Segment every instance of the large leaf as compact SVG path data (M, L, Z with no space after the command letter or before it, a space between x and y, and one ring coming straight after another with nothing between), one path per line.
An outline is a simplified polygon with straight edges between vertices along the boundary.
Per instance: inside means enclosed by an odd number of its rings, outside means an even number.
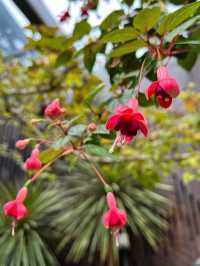
M157 32L162 35L163 34L171 31L177 27L179 25L189 18L194 15L197 10L200 6L200 2L198 0L198 2L187 5L170 14L165 17L164 17L159 26Z
M115 43L119 42L123 42L135 39L136 37L136 32L133 27L127 27L123 29L118 29L108 33L104 35L103 36L101 39L102 42L111 42Z
M157 22L160 16L160 9L157 7L153 7L155 8L148 8L144 9L137 14L134 19L133 24L135 28L141 32L146 32L150 30Z
M123 55L131 53L137 50L138 49L146 46L145 42L141 40L134 40L136 41L129 42L114 49L112 51L110 54L110 57L119 57Z
M107 30L113 27L117 24L119 23L120 17L124 15L124 12L121 10L116 10L118 11L113 11L110 15L105 18L101 24L100 27L101 30Z

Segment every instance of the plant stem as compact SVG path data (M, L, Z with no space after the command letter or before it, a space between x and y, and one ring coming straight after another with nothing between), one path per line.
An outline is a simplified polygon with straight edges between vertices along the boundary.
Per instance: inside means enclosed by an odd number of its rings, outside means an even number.
M109 259L108 264L110 266L114 266L114 262L113 251L113 236L111 232L110 231L109 238L109 256L108 261Z
M35 173L35 175L33 175L33 177L25 183L25 186L27 186L32 183L39 177L41 173L45 170L54 162L59 158L65 155L67 155L73 152L74 150L74 148L72 147L68 147L70 148L66 149L63 151L57 156L49 162L43 166L40 170Z
M98 177L103 185L105 186L103 187L108 186L107 181L106 183L105 179L96 167L94 163L90 160L89 156L83 151L81 151L81 153L83 156L89 163L91 167Z
M141 66L139 76L138 84L136 88L135 89L135 97L138 98L140 90L140 87L144 72L144 67L146 60L146 58L145 58Z

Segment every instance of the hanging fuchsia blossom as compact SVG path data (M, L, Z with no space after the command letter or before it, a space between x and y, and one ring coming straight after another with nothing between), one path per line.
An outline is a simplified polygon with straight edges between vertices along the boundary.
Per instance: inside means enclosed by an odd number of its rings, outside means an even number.
M117 207L116 200L113 193L111 192L110 191L107 195L107 202L109 210L103 215L102 222L106 229L121 229L125 226L126 222L126 215L125 211L121 210L120 211Z
M24 164L24 168L27 170L39 170L42 166L42 164L39 158L39 152L38 148L35 148L32 152L30 157L26 160Z
M7 202L3 207L3 211L6 216L10 216L17 220L20 220L26 217L27 215L27 210L24 204L23 203L27 196L28 191L26 187L22 187L24 188L21 188L17 195L15 200Z
M27 145L29 142L29 140L28 139L24 139L22 140L18 140L15 144L16 148L20 150L21 150L25 149Z
M89 13L88 12L88 7L87 6L83 6L83 8L82 6L80 12L81 10L81 16L84 17L88 17Z
M138 102L136 99L132 99L128 101L127 105L118 106L115 111L115 114L110 116L107 121L106 124L106 129L110 130L114 129L114 130L118 131L118 133L114 143L114 145L118 143L126 143L126 144L130 143L137 134L138 131L141 131L145 137L148 135L148 128L147 123L142 113L138 112L137 113Z
M171 106L173 97L174 98L177 97L180 91L179 87L175 79L169 76L167 68L164 66L160 66L157 70L157 81L153 82L145 91L146 98L148 99L154 95L155 95L157 104L162 107L165 108L167 108Z
M62 22L66 22L71 16L69 10L65 10L67 11L63 11L58 17L59 17L59 21Z
M61 108L60 104L58 99L56 99L50 103L46 108L44 112L45 116L49 117L50 118L56 118L63 114L65 112L64 108Z

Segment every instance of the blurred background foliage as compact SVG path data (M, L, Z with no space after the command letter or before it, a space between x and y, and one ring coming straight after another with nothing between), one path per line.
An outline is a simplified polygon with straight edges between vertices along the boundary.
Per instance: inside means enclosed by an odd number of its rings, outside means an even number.
M25 48L27 55L20 60L0 58L0 110L2 123L9 123L20 129L22 137L45 138L54 142L47 147L43 146L40 159L45 163L51 160L71 141L82 145L90 158L99 168L117 196L119 207L126 210L128 218L128 225L124 233L130 242L133 236L145 238L151 247L156 249L159 242L163 239L171 209L166 196L170 188L168 176L178 172L186 183L200 176L199 162L200 127L199 108L200 94L193 84L186 85L172 108L168 111L159 109L153 101L147 103L141 90L139 101L142 111L148 119L151 134L147 140L140 136L130 145L117 148L113 155L108 152L115 135L105 130L104 125L109 114L119 104L123 104L134 95L134 88L138 81L139 68L146 57L144 76L150 79L155 79L156 61L147 54L147 44L149 40L156 43L160 37L164 35L163 46L168 47L173 39L178 34L176 49L184 49L183 53L175 55L178 64L187 70L192 70L200 49L199 12L199 1L184 1L184 3L194 2L171 15L166 15L165 1L142 1L143 8L135 10L130 9L134 1L124 0L121 10L112 12L98 27L93 28L85 18L78 21L71 36L64 36L55 28L32 25L28 27L31 33ZM41 182L31 188L26 204L30 215L18 224L16 238L10 237L10 219L1 215L0 262L4 265L64 265L66 260L77 263L81 260L100 265L107 262L110 249L109 234L101 224L102 213L106 210L105 193L99 182L91 171L87 162L80 156L72 156L59 160L41 176ZM48 102L58 97L66 110L64 123L68 130L67 136L63 136L59 128L55 129L42 120L43 111ZM14 197L18 184L6 182L0 186L0 205ZM98 55L104 56L106 68L110 81L105 84L93 70ZM16 152L11 152L5 144L1 146L1 154L11 156L20 165L30 149L20 156ZM87 126L92 121L98 125L95 133L88 132ZM143 29L144 19L149 13L149 9L145 11L144 7L151 8L151 19L146 20L147 26ZM118 253L113 242L112 246L117 265ZM168 27L167 33L163 32L163 28ZM181 1L170 1L179 5ZM32 118L39 120L33 124ZM138 56L139 49L142 54ZM128 6L130 12L126 12ZM150 39L145 39L150 35Z

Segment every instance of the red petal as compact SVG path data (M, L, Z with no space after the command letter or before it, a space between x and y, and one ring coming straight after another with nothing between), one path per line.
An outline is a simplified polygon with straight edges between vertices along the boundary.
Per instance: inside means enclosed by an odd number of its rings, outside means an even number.
M25 218L27 215L27 210L25 206L23 204L19 203L18 205L17 203L17 215L16 219L19 220Z
M17 217L17 205L15 200L8 202L5 204L4 203L3 210L4 214L8 216L11 216L15 218Z
M115 128L117 125L119 121L119 116L117 115L113 115L109 117L106 123L106 126L105 124L106 129L110 130Z
M144 121L138 120L138 124L141 131L146 138L148 134L148 127L146 121Z
M113 209L112 210L116 209L116 200L114 194L112 192L108 192L110 193L107 193L107 202L109 209Z
M157 103L162 107L164 108L168 108L172 103L172 98L171 97L167 98L164 100L163 100L162 96L158 95L156 98Z
M130 99L128 102L127 106L131 108L135 113L138 107L138 103L137 99Z
M138 112L136 113L134 113L133 118L137 120L145 120L145 119L142 113Z
M171 78L167 78L169 79L164 79L159 81L159 86L169 95L173 98L175 98L180 92L179 86L178 85L175 79Z
M159 68L158 66L157 73L157 79L160 80L165 79L169 77L167 68L164 66L160 66Z
M133 140L134 136L131 136L123 135L123 139L126 145L127 144L128 144Z
M158 81L154 81L156 82L153 82L150 86L146 88L145 93L144 91L147 100L153 95L155 94L156 89L158 85Z
M121 210L119 210L118 213L120 220L121 224L120 227L124 227L126 223L126 215L125 211Z

